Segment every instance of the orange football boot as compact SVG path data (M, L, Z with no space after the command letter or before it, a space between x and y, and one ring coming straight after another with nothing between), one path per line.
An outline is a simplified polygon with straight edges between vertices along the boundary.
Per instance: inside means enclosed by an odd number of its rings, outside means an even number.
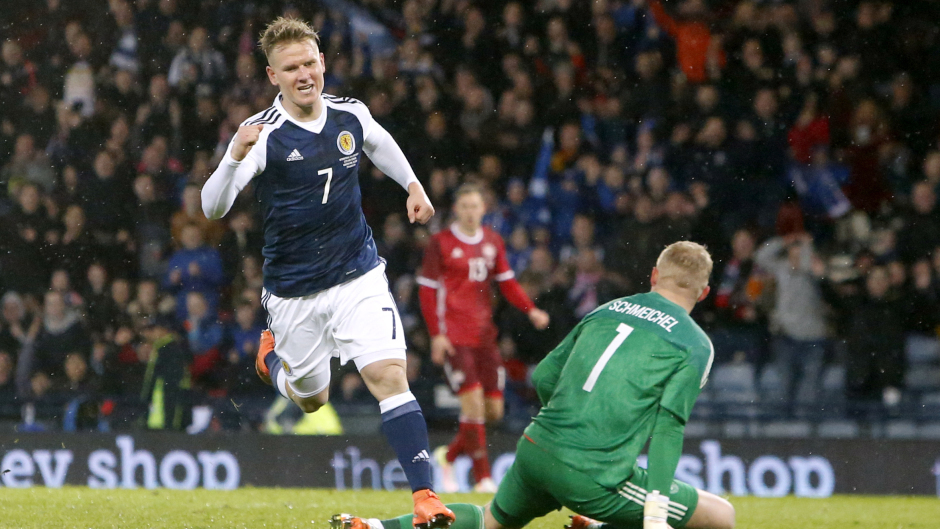
M257 374L263 382L269 385L273 385L269 370L265 361L269 354L274 354L275 341L272 331L265 329L261 334L258 353L257 352L255 365Z
M413 525L422 529L443 529L448 528L455 520L455 514L443 504L438 496L432 491L428 489L423 489L413 493L414 509Z

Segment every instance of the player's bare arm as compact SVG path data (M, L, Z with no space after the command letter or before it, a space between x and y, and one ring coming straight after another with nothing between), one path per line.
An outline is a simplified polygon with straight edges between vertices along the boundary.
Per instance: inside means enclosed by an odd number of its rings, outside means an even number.
M455 354L455 349L450 340L445 334L440 334L432 338L431 349L431 356L432 362L436 365L444 365L447 356L451 356Z
M527 315L530 321L535 328L539 330L543 330L547 328L550 322L550 317L547 312L538 308L534 308L527 312Z

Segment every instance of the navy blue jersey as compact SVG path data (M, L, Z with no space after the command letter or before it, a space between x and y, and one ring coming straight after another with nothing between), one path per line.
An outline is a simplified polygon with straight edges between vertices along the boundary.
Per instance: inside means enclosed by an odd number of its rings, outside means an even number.
M264 124L262 134L241 165L255 166L253 182L263 221L264 243L264 287L278 297L298 297L312 294L361 276L378 265L380 261L370 228L367 224L362 210L358 171L365 139L376 124L364 104L354 99L333 97L323 94L323 111L317 121L299 122L290 117L281 105L280 95L271 108L248 119L243 125Z

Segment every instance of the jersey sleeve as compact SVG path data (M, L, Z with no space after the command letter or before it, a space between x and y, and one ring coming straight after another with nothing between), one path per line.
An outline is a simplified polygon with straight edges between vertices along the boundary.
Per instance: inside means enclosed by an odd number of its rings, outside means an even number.
M431 337L437 336L440 332L440 324L438 312L438 291L441 287L442 273L442 263L439 237L432 237L424 254L421 273L416 280L419 285L419 300L422 314Z
M687 363L679 368L668 381L664 390L660 405L677 416L684 425L688 421L693 407L702 387L703 373L693 365Z
M419 182L411 166L400 147L394 139L373 117L368 109L363 103L356 101L347 108L359 119L363 132L363 151L377 168L401 185L406 191L411 183Z
M421 285L436 289L440 288L443 272L443 267L441 247L439 235L431 238L425 251L422 262L422 270L416 281Z
M256 176L264 170L266 158L266 148L267 138L272 128L266 127L259 136L258 141L248 152L245 158L238 162L230 155L235 140L230 141L225 153L218 167L206 182L201 193L202 208L207 219L218 219L224 216L230 209L239 193Z
M536 389L539 399L543 406L547 405L558 381L560 375L574 347L583 326L583 321L575 327L556 348L551 351L538 365L532 374L532 382Z
M661 407L657 414L648 452L648 469L647 490L656 491L668 496L682 450L684 434L684 422L671 411Z

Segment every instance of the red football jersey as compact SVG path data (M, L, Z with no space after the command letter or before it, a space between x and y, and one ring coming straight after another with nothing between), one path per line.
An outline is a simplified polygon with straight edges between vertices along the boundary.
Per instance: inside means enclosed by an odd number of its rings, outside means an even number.
M455 224L448 229L443 230L432 237L424 255L422 273L416 280L421 286L436 290L436 297L422 296L422 310L432 336L441 333L446 334L453 344L473 346L495 340L497 331L492 319L492 281L504 282L509 280L521 292L514 278L514 273L507 261L504 243L500 235L483 226L473 238L459 232ZM532 302L522 292L523 301L514 296L508 296L509 300L521 310L527 311L533 307Z

